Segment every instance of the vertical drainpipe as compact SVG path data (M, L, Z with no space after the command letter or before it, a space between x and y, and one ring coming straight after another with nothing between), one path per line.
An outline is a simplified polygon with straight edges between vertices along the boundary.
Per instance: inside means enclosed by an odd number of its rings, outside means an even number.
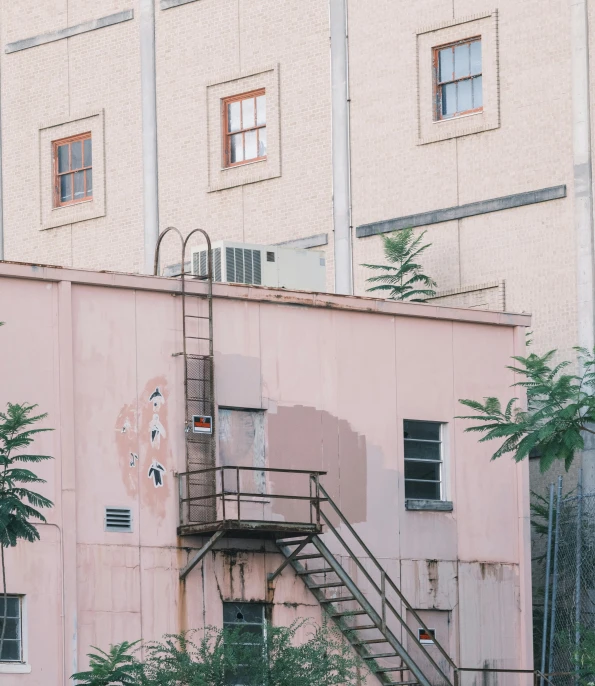
M334 245L335 261L335 292L341 294L353 294L353 260L351 226L350 150L349 145L349 97L348 74L347 19L347 0L329 0L330 20L331 65L332 113L332 161L333 195Z
M572 104L574 184L574 218L576 237L577 261L577 311L578 345L593 350L595 331L594 274L593 199L590 106L589 43L587 0L570 0L571 22ZM584 487L586 492L595 492L595 445L590 434L585 437L585 448L582 454L582 460L584 472Z
M144 272L149 274L153 273L153 263L155 250L159 234L158 191L157 123L155 47L155 0L140 0L140 41L141 73L142 129L143 175L144 242Z

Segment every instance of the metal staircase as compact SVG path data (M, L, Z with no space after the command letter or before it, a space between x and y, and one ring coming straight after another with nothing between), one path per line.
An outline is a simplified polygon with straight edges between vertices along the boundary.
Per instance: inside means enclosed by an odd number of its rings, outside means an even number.
M292 538L278 538L277 543L285 558L282 564L268 579L270 591L276 578L290 565L299 576L380 682L388 686L457 686L458 671L455 664L435 637L431 646L421 642L416 629L421 629L429 635L429 630L380 563L370 551L320 483L316 485L321 497L312 503L328 530L324 533Z

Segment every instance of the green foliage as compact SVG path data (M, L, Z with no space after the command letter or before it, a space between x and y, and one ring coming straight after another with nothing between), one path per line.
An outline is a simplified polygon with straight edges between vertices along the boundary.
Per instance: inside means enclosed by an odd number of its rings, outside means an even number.
M526 357L514 357L518 365L508 367L522 379L512 386L525 389L527 397L527 411L516 406L518 399L513 397L504 408L496 397L484 397L484 403L467 399L459 401L477 414L458 418L480 422L465 431L484 433L479 442L500 439L503 444L493 453L492 460L510 452L517 462L522 460L535 450L539 453L541 471L546 472L556 460L562 460L568 470L577 451L584 449L583 432L595 434L592 425L595 420L595 357L593 353L577 347L579 374L570 374L565 371L571 362L565 361L553 366L552 361L556 351L552 350L542 356L531 354Z
M141 673L140 664L132 652L138 642L130 643L126 641L116 645L111 645L108 653L92 646L96 653L89 653L90 667L88 671L76 673L70 677L80 684L87 686L108 686L112 685L123 686L135 686L140 683Z
M362 264L367 268L382 272L381 274L368 278L367 283L376 284L366 290L370 292L375 291L386 291L390 300L409 300L413 302L426 302L426 298L434 296L435 292L436 282L422 272L422 265L416 261L431 244L421 244L426 231L415 237L413 229L409 228L388 236L382 236L384 247L384 253L389 265L382 265Z
M300 644L296 641L298 631L305 625L302 620L284 628L267 625L263 640L240 629L232 631L208 627L195 642L196 631L164 636L162 640L144 646L144 660L138 660L132 652L134 645L126 642L110 648L109 654L98 650L90 655L90 670L72 676L78 683L91 686L227 686L236 682L248 686L340 686L355 686L361 673L366 673L366 668L337 630L332 629L325 624L321 627L314 626L306 641Z

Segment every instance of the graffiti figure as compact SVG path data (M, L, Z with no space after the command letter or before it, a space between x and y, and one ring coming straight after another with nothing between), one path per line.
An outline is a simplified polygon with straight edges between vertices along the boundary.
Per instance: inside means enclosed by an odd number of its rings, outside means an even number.
M160 440L161 436L166 437L166 433L164 428L159 419L159 415L155 413L152 420L149 424L151 445L157 449L160 447Z
M153 479L155 488L163 487L163 475L165 472L165 467L155 460L154 460L151 465L148 471L148 478Z
M165 401L165 399L161 392L159 387L156 387L152 394L149 396L149 401L153 403L153 407L155 411L158 411L160 407Z
M130 452L130 460L129 464L131 468L135 467L136 464L138 460L138 455L135 453Z

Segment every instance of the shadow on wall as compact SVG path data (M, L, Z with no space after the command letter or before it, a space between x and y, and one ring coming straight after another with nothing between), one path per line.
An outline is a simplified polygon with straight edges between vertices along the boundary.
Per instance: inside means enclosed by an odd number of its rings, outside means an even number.
M352 524L365 522L367 517L367 455L366 438L355 431L347 421L338 418L327 412L311 407L297 405L293 406L278 407L276 412L268 411L268 462L270 467L287 469L318 470L328 472L320 481ZM288 521L300 521L304 514L304 503L275 499L273 503L273 512L281 515ZM279 493L290 493L294 476L279 474L274 477L274 490Z

